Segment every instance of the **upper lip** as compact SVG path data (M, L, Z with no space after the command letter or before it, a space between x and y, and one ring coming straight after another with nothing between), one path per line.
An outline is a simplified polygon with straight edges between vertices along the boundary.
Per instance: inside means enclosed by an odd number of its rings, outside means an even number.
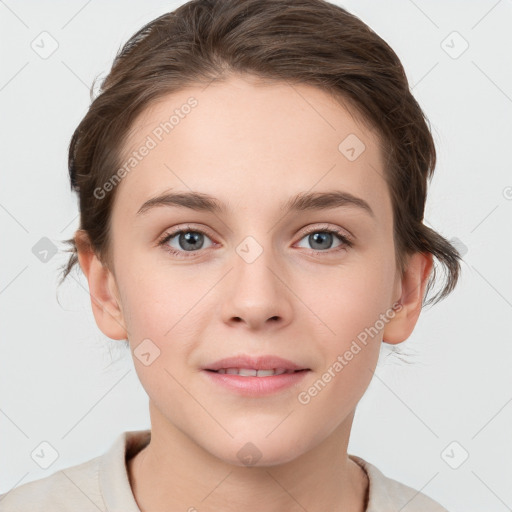
M207 370L216 370L229 368L248 369L253 369L257 370L279 368L290 370L297 370L310 369L303 366L296 364L289 360L273 355L264 355L255 357L248 355L242 354L232 357L224 358L204 366L202 369Z

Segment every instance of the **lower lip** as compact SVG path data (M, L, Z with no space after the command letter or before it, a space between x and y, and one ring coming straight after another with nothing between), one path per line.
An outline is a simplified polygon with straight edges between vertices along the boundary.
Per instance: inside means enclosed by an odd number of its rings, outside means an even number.
M303 380L305 376L311 370L305 370L292 373L286 373L279 375L260 377L243 376L230 374L221 374L213 371L203 370L202 372L213 382L239 394L247 396L259 396L266 395L277 392L298 384Z

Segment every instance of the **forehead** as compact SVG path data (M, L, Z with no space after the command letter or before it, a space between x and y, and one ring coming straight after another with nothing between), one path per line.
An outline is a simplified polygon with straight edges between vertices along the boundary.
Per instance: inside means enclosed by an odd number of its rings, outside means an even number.
M379 136L326 92L310 85L274 82L266 83L252 79L233 77L225 81L185 89L161 98L147 109L135 120L125 143L121 166L126 170L118 187L114 210L133 218L143 201L171 189L181 191L200 191L217 197L226 203L258 207L263 199L275 198L281 203L294 194L307 191L341 189L374 203L387 202Z

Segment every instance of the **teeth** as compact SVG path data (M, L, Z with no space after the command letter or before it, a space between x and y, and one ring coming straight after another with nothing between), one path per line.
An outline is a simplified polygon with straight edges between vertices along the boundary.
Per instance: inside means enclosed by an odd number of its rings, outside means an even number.
M232 372L232 374L236 374L237 373L241 376L257 376L258 372L257 370L249 369L238 369L240 370L234 369L230 369Z
M271 376L276 375L276 371L274 369L271 369L267 370L258 370L257 375L258 376Z
M263 370L249 369L227 368L225 369L219 369L216 373L226 374L230 374L244 376L251 376L264 377L269 376L280 375L284 373L294 373L294 370L287 370L282 368L272 369L261 369Z

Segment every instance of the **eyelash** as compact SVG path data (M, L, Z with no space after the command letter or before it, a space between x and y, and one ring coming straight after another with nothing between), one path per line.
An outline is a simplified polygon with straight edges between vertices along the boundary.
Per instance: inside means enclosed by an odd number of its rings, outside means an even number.
M199 233L211 238L206 232L200 229L187 226L186 227L167 233L158 241L157 245L161 247L172 255L184 259L189 258L193 258L192 254L201 252L199 251L179 251L167 245L167 242L179 234L190 232ZM303 234L300 240L312 233L328 233L336 235L342 243L339 247L328 250L318 250L310 249L315 255L335 252L353 247L353 242L340 230L325 228L323 229L315 228L310 230L309 230ZM184 256L187 252L191 253L191 255Z

